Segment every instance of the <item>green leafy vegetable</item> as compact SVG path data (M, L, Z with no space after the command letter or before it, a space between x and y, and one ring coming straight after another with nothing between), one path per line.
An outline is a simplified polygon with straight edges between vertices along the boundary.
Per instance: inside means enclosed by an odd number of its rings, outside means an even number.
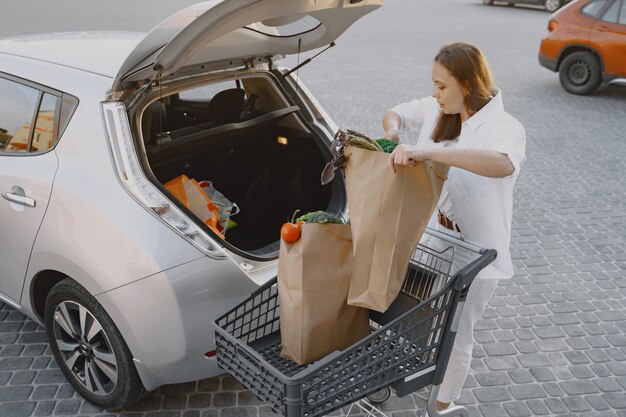
M375 141L379 144L384 152L388 153L392 153L395 148L398 144L398 143L388 139L376 139Z
M344 221L340 218L332 214L328 213L324 211L314 211L316 212L311 212L304 215L296 219L296 222L314 223L323 224L328 224L332 223L337 224L344 224Z

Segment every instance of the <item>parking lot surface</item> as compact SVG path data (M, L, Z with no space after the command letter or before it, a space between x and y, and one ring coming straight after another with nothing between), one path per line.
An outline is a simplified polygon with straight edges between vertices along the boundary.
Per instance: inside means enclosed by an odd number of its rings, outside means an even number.
M441 44L462 39L479 45L489 58L507 110L525 125L527 136L527 159L517 183L512 242L515 277L501 281L477 328L472 368L458 403L466 406L472 416L626 416L626 163L626 87L603 87L590 97L568 95L559 85L558 76L539 66L537 59L539 43L550 13L530 7L486 6L471 0L389 0L384 7L356 24L331 49L300 70L299 75L340 126L360 130L372 136L381 135L381 114L394 104L431 94L430 65ZM163 387L127 411L111 414L93 407L72 390L56 366L46 342L44 330L7 305L0 310L0 417L63 415L157 417L271 417L271 410L229 376ZM88 7L77 1L58 2L3 0L0 36L41 31L104 29L146 30L178 8L193 2L136 1L123 13L125 2L115 0ZM429 391L425 390L403 398L391 397L381 408L393 417L417 417ZM111 9L111 21L92 17Z

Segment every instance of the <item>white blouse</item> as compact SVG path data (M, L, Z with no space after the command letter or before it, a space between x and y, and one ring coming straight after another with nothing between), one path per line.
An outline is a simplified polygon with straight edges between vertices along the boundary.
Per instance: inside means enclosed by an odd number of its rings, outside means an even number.
M451 167L437 207L444 215L457 223L462 233L463 238L487 248L497 249L498 255L496 260L478 275L484 279L509 278L513 276L513 267L509 250L511 231L513 199L513 189L522 164L525 159L525 132L522 124L504 110L501 91L498 91L494 97L479 111L463 123L460 136L453 140L434 143L431 138L440 110L439 105L433 97L427 97L395 106L390 110L400 116L401 122L400 130L418 132L417 145L427 147L454 147L491 149L507 155L514 167L514 174L504 178L490 178L481 176L459 168ZM430 226L436 224L436 212Z

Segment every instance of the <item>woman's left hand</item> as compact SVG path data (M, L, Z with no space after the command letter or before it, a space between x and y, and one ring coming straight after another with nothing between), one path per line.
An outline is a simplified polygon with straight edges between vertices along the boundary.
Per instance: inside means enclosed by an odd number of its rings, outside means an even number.
M428 159L424 150L415 146L400 144L394 150L390 155L389 160L389 167L392 172L396 173L396 166L400 166L415 165L417 161L422 161Z

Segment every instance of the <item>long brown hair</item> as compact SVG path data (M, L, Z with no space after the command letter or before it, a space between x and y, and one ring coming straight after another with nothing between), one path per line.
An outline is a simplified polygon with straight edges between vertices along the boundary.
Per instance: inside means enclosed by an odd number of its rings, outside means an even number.
M464 103L471 115L479 111L492 97L494 90L491 72L486 59L482 52L474 45L462 42L458 42L443 46L435 57L433 61L444 66L458 82L464 91ZM461 134L461 114L446 114L440 111L432 136L434 142L454 139Z

